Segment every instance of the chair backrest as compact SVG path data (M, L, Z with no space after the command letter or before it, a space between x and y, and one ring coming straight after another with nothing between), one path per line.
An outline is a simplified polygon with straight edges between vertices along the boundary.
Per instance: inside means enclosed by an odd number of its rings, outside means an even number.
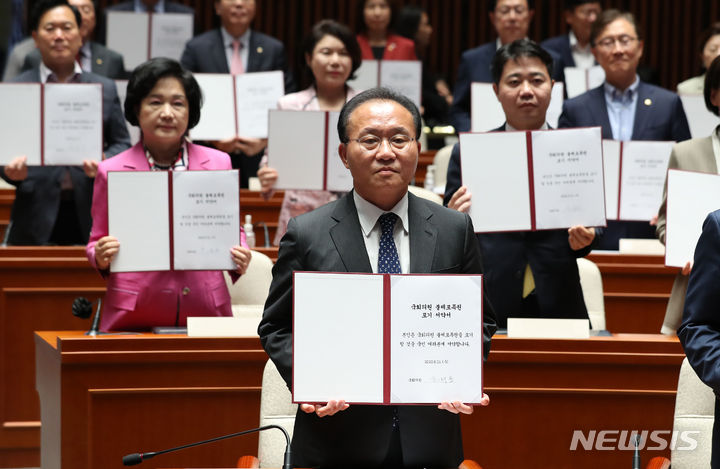
M433 163L435 167L434 180L435 187L445 186L447 179L447 172L452 151L453 145L446 145L437 151L434 158Z
M273 264L271 259L266 255L257 251L252 251L252 259L245 274L240 277L234 285L231 281L229 275L225 273L226 282L231 296L231 303L234 305L264 305L272 278L272 270Z
M268 359L263 374L260 409L260 426L274 424L285 428L292 438L297 405L292 403L292 397L285 382L281 377L274 363ZM275 468L282 467L286 440L280 431L270 430L259 433L258 455L260 468Z
M690 435L696 440L697 446L694 450L680 449L684 446L688 447L687 443L678 438L678 443L671 453L671 463L673 469L688 469L709 468L712 445L712 436L714 420L715 396L711 388L702 382L685 358L681 366L676 399L673 431L680 435L685 431L695 432Z
M416 196L442 205L443 201L441 196L429 190L422 187L410 185L408 188L411 193Z
M595 263L585 258L578 258L577 262L582 290L585 304L591 321L591 329L596 330L604 330L606 327L604 303L604 296L601 273L599 269Z

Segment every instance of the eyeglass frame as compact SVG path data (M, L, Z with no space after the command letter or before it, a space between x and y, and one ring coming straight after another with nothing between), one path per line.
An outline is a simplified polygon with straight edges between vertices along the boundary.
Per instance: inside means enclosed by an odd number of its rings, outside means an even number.
M606 37L595 41L594 46L597 47L608 50L612 49L617 44L623 49L627 48L633 43L640 40L640 38L636 36L632 36L624 34L623 35L617 36Z
M377 151L382 146L383 142L387 142L388 145L392 150L401 152L406 150L411 143L417 141L417 137L411 137L408 135L402 133L398 133L388 137L381 137L373 134L369 134L356 138L349 138L345 144L349 144L351 142L355 142L362 146L365 151L372 152ZM369 149L361 140L373 137L379 140L377 146ZM402 137L408 139L401 149L392 144L391 140L397 137Z

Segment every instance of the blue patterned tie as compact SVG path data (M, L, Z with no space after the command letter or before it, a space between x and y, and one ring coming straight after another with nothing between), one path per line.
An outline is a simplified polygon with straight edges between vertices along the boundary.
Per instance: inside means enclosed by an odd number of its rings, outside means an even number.
M381 233L378 256L378 273L386 273L397 274L402 272L396 247L393 236L394 226L397 219L397 215L391 212L382 214L378 219L381 229Z

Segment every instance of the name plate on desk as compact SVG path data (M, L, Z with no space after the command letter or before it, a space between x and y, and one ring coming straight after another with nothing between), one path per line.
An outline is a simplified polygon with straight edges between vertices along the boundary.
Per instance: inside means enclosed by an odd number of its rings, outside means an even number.
M259 321L259 317L187 317L187 335L190 337L257 337L257 329Z
M585 339L589 338L589 321L585 319L536 318L511 318L508 318L507 334L509 338L555 339Z

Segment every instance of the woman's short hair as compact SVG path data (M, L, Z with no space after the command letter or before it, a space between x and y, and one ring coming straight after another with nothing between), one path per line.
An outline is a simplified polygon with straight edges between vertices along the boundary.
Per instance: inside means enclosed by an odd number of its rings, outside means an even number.
M335 37L342 42L351 59L352 66L349 79L355 78L354 74L360 66L362 62L362 55L361 50L355 35L347 26L334 20L328 19L324 19L314 25L309 35L305 38L303 50L305 56L312 56L314 49L319 41L327 35ZM313 84L315 79L311 71L307 65Z
M175 60L167 58L153 58L135 68L129 79L124 107L125 118L131 125L139 126L138 117L141 101L148 95L160 79L168 77L174 77L180 82L184 89L189 108L188 130L192 128L199 122L202 103L202 93L198 84L191 72L186 70Z
M395 23L395 31L400 35L414 41L422 18L422 14L425 12L423 8L417 5L405 5L400 11L397 16Z
M704 98L707 109L716 115L720 115L718 108L711 101L711 93L720 89L720 56L717 56L711 63L705 75L704 88Z

